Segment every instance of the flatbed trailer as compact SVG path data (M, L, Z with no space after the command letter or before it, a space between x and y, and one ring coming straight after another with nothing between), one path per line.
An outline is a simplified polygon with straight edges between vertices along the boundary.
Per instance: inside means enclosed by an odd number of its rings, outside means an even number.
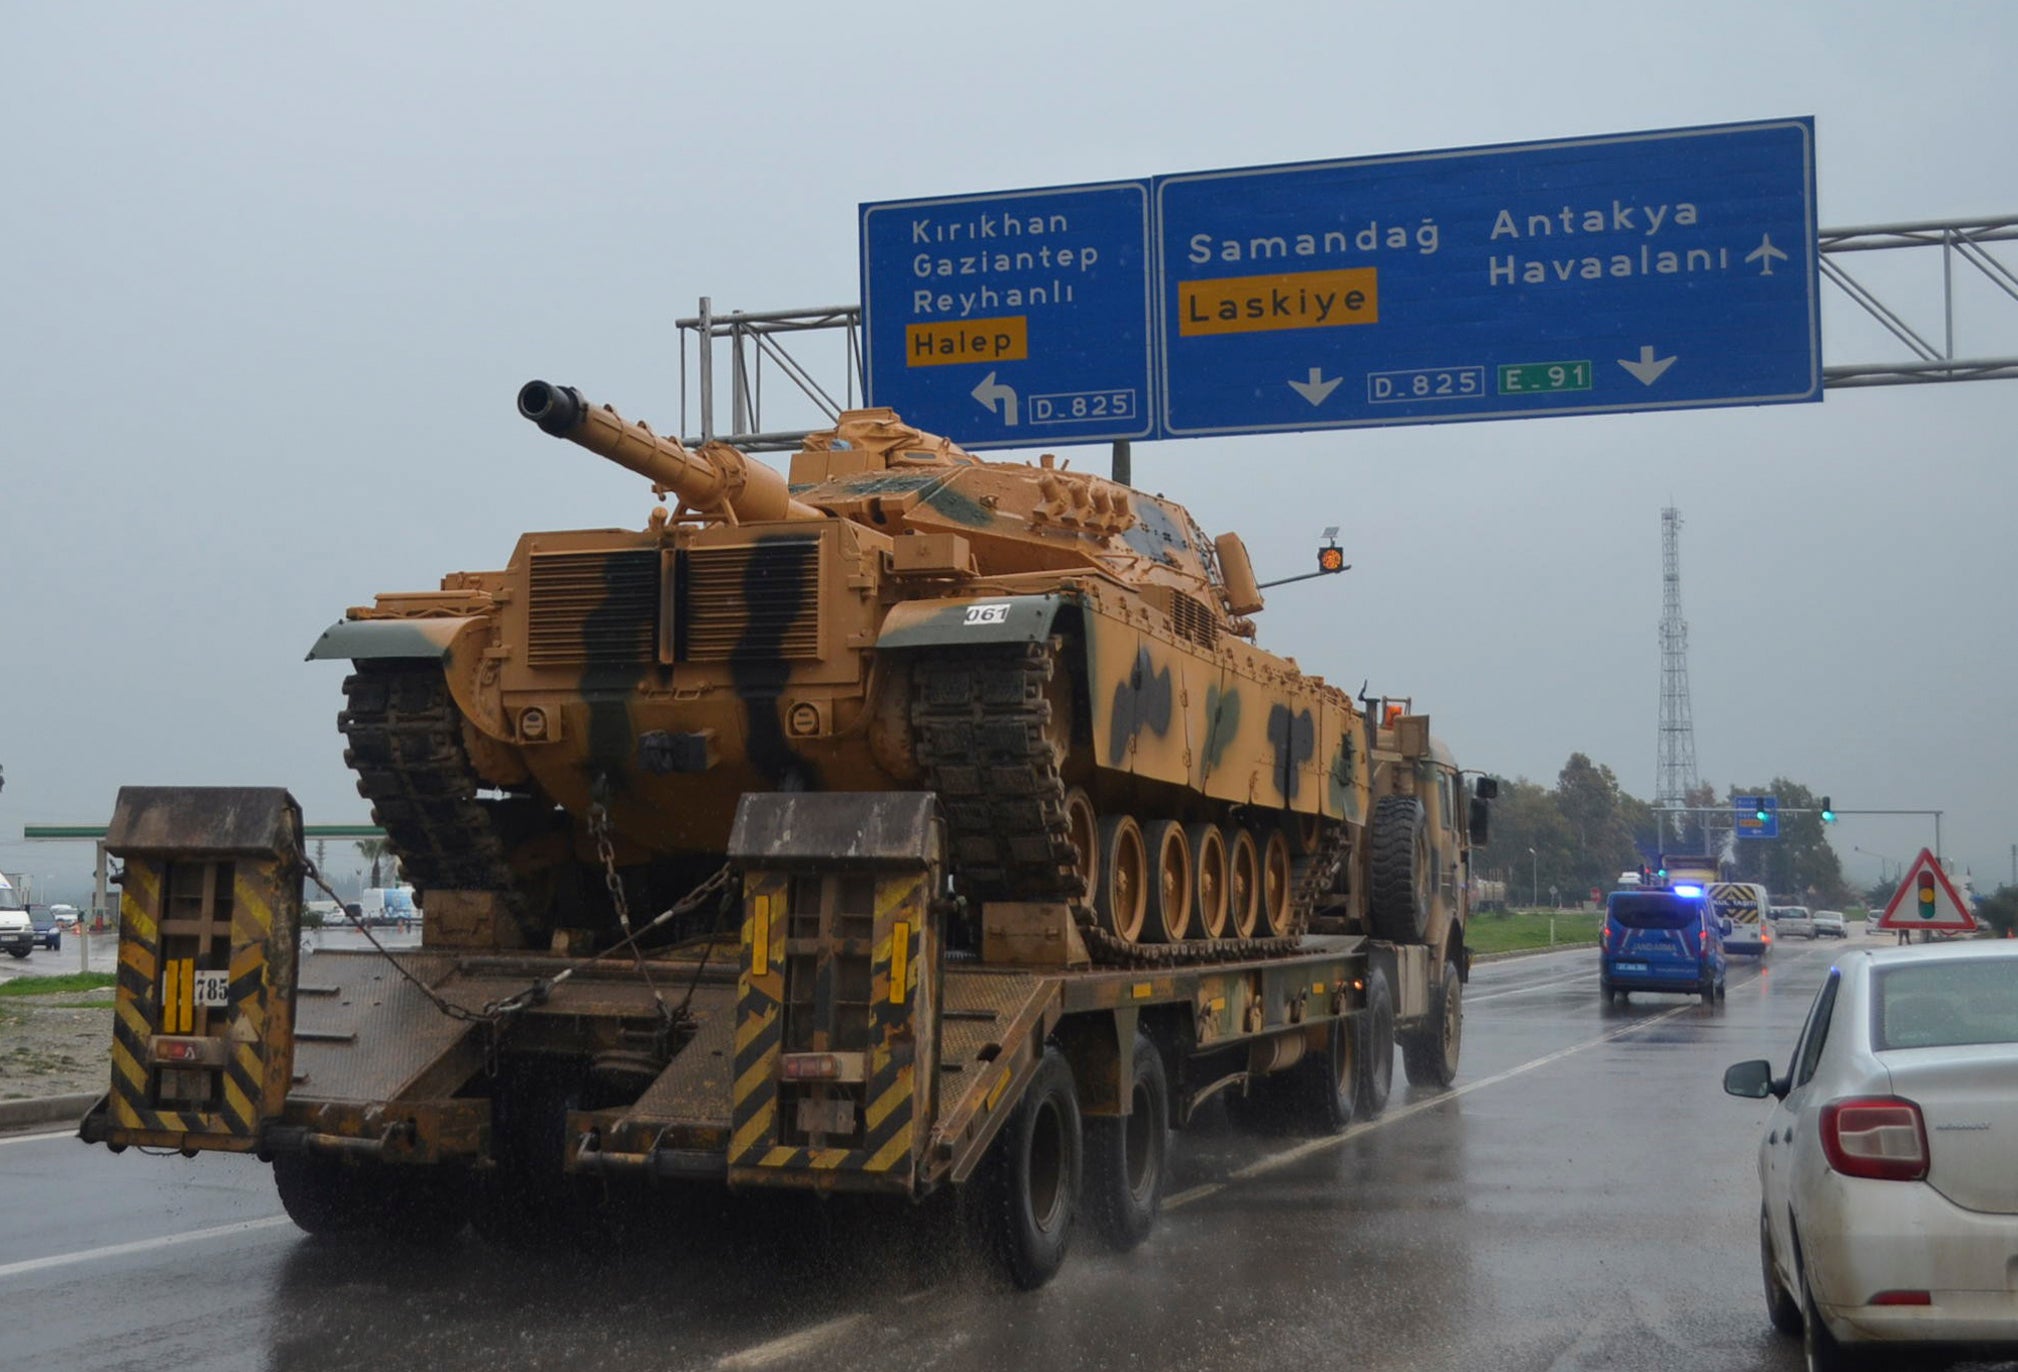
M275 789L126 788L107 845L126 864L112 1088L81 1124L84 1139L108 1144L251 1153L271 1160L287 1211L310 1232L370 1228L390 1238L438 1238L472 1219L487 1237L522 1235L580 1205L587 1188L662 1182L896 1196L916 1201L953 1188L999 1270L1025 1288L1052 1277L1081 1215L1115 1248L1133 1247L1155 1226L1171 1136L1217 1096L1237 1118L1320 1134L1385 1105L1398 1033L1411 1079L1449 1084L1461 1040L1462 928L1445 947L1386 943L1359 933L1316 934L1268 955L1189 963L1185 947L1144 948L1139 966L1095 966L1067 903L990 903L976 913L947 895L945 826L929 793L745 795L729 850L740 890L732 937L641 955L623 947L596 957L468 946L492 913L477 900L430 894L421 949L300 950L300 810Z

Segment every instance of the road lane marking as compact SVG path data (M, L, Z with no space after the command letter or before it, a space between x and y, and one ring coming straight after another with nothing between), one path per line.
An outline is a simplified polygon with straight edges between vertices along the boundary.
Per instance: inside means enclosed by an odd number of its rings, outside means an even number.
M76 1139L75 1128L62 1130L0 1137L0 1146L62 1138Z
M256 1220L238 1222L206 1229L0 1265L0 1280L22 1274L162 1249L200 1241L272 1229L291 1225L291 1220L282 1215Z
M1339 1134L1312 1140L1264 1157L1229 1174L1228 1183L1252 1179L1345 1144L1368 1133L1436 1108L1467 1094L1505 1082L1588 1049L1669 1020L1696 1008L1693 1003L1687 1003L1619 1027L1609 1032L1531 1060L1484 1079L1448 1089L1441 1094L1355 1125ZM1197 1187L1165 1200L1163 1208L1168 1211L1202 1198L1220 1187Z
M1467 1006L1499 998L1527 994L1532 992L1590 979L1597 975L1594 969L1585 970L1508 990L1490 992L1482 995L1466 995L1463 1000Z
M839 1317L779 1338L722 1357L715 1365L721 1369L744 1369L761 1368L803 1352L850 1331L866 1318L865 1314L857 1313Z

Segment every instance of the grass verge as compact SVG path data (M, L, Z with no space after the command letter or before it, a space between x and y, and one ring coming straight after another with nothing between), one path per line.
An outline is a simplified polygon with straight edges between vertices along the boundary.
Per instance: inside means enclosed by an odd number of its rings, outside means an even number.
M113 987L117 979L112 973L80 972L59 975L20 977L0 983L0 998L26 997L78 992Z
M1574 912L1552 912L1544 910L1484 912L1476 913L1466 931L1466 943L1475 955L1551 947L1551 921L1554 928L1553 944L1557 946L1596 943L1602 915L1596 911Z

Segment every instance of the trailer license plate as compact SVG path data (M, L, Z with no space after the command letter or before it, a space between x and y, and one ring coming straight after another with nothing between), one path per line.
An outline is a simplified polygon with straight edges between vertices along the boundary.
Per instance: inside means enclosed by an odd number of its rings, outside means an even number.
M1614 965L1614 971L1618 973L1646 973L1649 969L1648 964L1641 962L1619 962Z

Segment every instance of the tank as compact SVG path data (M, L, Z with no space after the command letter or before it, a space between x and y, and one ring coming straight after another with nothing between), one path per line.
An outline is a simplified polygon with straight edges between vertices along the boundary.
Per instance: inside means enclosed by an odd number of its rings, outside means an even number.
M434 945L602 952L656 919L644 942L673 940L705 913L687 896L721 866L738 797L753 790L932 790L946 817L954 880L944 905L957 934L991 901L1067 902L1097 960L1154 962L1287 951L1319 913L1350 924L1363 917L1347 857L1367 854L1377 731L1347 693L1255 644L1261 596L1239 536L1208 537L1183 507L1044 456L1035 462L986 461L881 409L854 409L806 440L784 474L719 441L691 449L565 387L534 380L519 391L518 412L540 429L638 473L658 498L642 528L525 533L501 570L450 573L438 590L382 594L329 629L309 656L353 660L339 722L349 763L426 907L425 940Z

